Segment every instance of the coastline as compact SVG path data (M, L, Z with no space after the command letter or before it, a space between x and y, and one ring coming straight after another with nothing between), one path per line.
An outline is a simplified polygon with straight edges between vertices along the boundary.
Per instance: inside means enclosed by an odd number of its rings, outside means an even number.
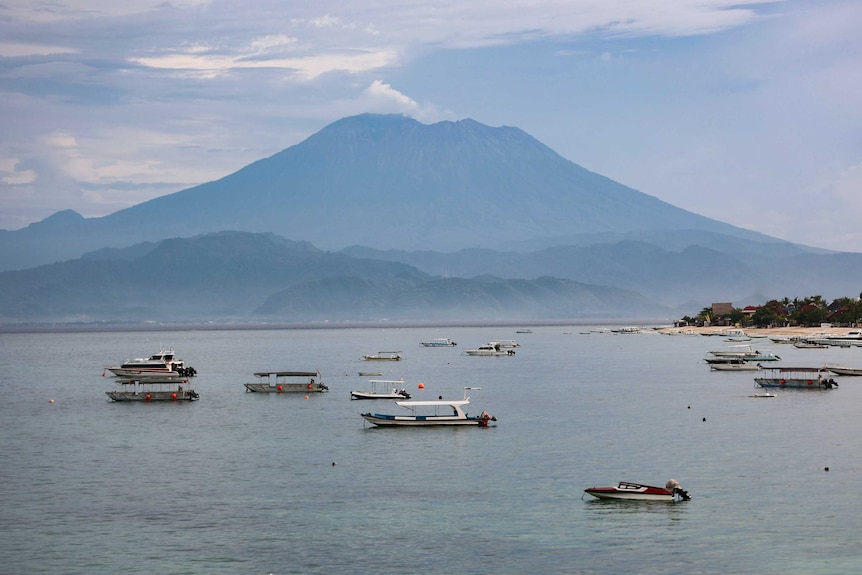
M710 326L708 327L683 327L677 328L671 327L655 330L660 333L672 335L679 333L692 333L700 335L718 335L731 330L739 330L752 337L764 336L783 337L811 336L816 334L845 335L852 331L858 331L859 328L839 327L795 327L751 328L740 328L729 326Z

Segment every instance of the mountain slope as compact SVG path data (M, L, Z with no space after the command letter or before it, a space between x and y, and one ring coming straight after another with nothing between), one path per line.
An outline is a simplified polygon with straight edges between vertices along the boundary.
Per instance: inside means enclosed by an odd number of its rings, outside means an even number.
M62 212L21 230L0 232L0 269L20 269L73 258L103 247L123 247L142 242L228 230L270 232L332 250L356 244L382 249L454 251L465 248L519 249L567 245L573 237L597 234L708 232L715 235L768 244L789 244L688 212L589 171L565 159L523 131L510 127L492 128L471 120L425 125L403 116L366 114L338 120L298 144L218 180L145 202L101 218L85 219L72 212Z

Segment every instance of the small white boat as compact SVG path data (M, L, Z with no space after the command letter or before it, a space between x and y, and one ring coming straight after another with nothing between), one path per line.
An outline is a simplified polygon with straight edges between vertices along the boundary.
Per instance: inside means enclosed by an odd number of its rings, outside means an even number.
M329 389L320 379L319 371L312 372L308 371L264 371L253 373L258 381L254 383L244 383L247 392L268 393L296 393L325 392Z
M354 390L350 392L351 399L359 400L372 399L390 399L403 400L411 398L410 394L404 388L404 379L397 380L370 380L371 390L367 391Z
M688 493L682 489L676 480L670 479L664 488L629 482L621 482L616 486L586 488L584 492L600 499L630 500L643 501L666 501L670 502L688 500L692 499Z
M366 355L362 358L367 361L400 361L402 358L399 351L381 351L376 354Z
M743 362L732 362L714 363L710 364L710 369L714 371L757 371L762 369L760 364L741 361Z
M406 409L407 413L399 414L362 413L361 416L367 421L378 427L419 427L442 426L469 426L488 427L498 419L484 411L478 416L470 416L464 411L464 407L470 403L466 394L467 390L480 388L465 387L465 397L461 400L420 400L396 401L395 404Z
M516 354L515 350L510 348L504 350L502 346L499 342L491 342L480 346L476 347L478 348L465 350L465 354L472 356L512 356Z
M425 347L452 347L458 344L448 338L439 338L431 341L425 342L421 342L421 345Z

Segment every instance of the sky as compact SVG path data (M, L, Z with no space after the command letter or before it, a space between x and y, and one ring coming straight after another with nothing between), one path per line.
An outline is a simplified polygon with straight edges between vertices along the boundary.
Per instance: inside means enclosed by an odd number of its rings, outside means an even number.
M572 162L681 208L782 239L826 249L862 252L862 4L859 0L408 0L289 0L0 0L0 229L17 230L67 208L93 218L216 179L298 143L339 118L367 112L405 114L425 123L471 118L487 125L519 127Z

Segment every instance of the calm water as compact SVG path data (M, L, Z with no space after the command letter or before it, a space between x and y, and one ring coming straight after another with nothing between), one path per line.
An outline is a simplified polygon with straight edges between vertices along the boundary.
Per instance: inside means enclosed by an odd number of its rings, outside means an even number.
M0 335L0 572L11 574L131 573L162 574L483 574L699 574L842 574L862 569L862 499L856 493L862 483L862 378L840 378L841 388L829 391L782 391L776 399L753 399L753 373L711 373L702 360L707 351L730 345L717 337L581 334L585 327L543 327L520 335L512 328L436 328L239 331L202 331ZM351 402L348 390L369 387L357 372L381 369L387 378L404 377L415 398L461 397L464 386L474 386L470 413L486 410L500 419L492 429L378 429L367 427L359 411L393 411L388 402ZM101 375L103 366L156 351L169 346L200 372L194 384L202 399L196 403L116 404L104 395L115 383ZM582 498L583 488L626 480L663 485L675 477L694 499L680 504L604 502ZM246 394L242 384L265 369L320 370L331 392L308 397ZM800 350L766 341L756 347L777 352L784 364L816 365L826 361L862 367L862 349ZM491 340L514 338L522 344L515 357L467 357L462 350ZM358 358L381 350L403 350L400 363L367 363ZM448 336L460 344L454 348L422 348L418 342Z

